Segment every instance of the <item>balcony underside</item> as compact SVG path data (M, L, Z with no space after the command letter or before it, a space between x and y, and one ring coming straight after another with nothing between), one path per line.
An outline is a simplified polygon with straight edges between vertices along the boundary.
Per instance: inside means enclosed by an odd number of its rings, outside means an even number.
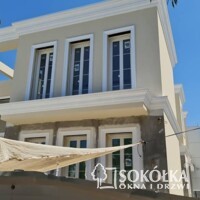
M101 119L114 117L137 116L141 116L148 115L150 110L152 109L153 101L157 102L161 97L152 97L151 93L147 90L137 90L129 89L131 90L126 90L107 92L89 94L85 95L73 96L60 97L47 99L8 103L0 105L0 111L1 119L14 125L29 124L42 123L49 122L68 121L72 121L90 119Z

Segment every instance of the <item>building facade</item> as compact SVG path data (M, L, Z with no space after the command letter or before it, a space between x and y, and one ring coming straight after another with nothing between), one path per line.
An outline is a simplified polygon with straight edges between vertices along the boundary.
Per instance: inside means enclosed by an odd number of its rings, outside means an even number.
M2 99L9 96L10 102L0 105L1 120L7 123L4 130L6 138L44 144L84 148L94 148L123 145L137 142L141 140L150 141L147 145L118 152L106 157L84 163L80 163L57 171L59 175L78 178L91 179L90 174L96 163L100 162L107 167L115 167L119 170L123 169L150 170L156 167L160 170L178 170L179 176L185 161L181 163L181 154L186 158L189 154L181 152L181 145L185 143L183 137L165 137L185 130L184 117L182 109L183 100L180 86L175 87L173 77L173 68L177 62L176 53L165 0L154 0L150 4L149 0L121 0L117 1L108 1L15 23L11 26L0 30L0 52L17 49L17 54L14 78L1 84L0 94ZM164 189L164 192L181 195L191 195L189 190L185 191L181 189ZM109 173L108 182L112 184L113 174ZM5 89L9 84L9 90Z

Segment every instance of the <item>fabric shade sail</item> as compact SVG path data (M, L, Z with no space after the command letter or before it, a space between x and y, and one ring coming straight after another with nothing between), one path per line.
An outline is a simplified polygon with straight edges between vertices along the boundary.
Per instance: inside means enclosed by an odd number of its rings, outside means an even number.
M92 149L86 148L88 149L73 148L56 146L37 144L19 141L6 139L4 138L0 138L0 171L12 171L17 170L32 171L45 172L68 166L77 163L85 161L99 157L124 149L136 146L143 142L140 142L133 144L122 146L102 148Z

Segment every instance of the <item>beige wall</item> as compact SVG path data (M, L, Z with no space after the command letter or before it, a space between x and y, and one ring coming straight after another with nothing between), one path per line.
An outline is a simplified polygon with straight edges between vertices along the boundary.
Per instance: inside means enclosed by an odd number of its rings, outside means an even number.
M0 98L5 97L9 97L11 94L12 80L7 80L9 81L1 81L0 84Z
M177 121L181 129L181 131L185 131L186 127L184 116L183 109L183 107L179 94L175 94L176 109L177 117ZM186 141L185 134L181 134L179 138L180 138L180 144L186 145Z
M176 172L174 171L178 171L177 175L176 173L177 178L181 177L181 164L180 151L179 142L177 136L173 136L171 137L167 137L166 140L166 150L167 154L168 172L171 171L169 170ZM165 135L167 136L175 133L168 119L164 113L165 129ZM182 181L177 183L175 182L170 182L169 185L171 189L170 190L170 194L183 195L183 190L178 188L172 189L172 185L175 184L182 184Z
M41 32L36 33L20 37L15 71L14 84L11 99L11 101L23 101L25 97L25 93L27 81L28 69L31 50L31 46L36 44L58 40L58 50L56 62L56 67L54 91L54 97L61 96L64 55L64 49L65 39L67 38L94 33L94 55L93 78L93 92L102 92L102 68L103 36L103 31L133 25L135 25L136 35L136 64L137 88L147 88L157 95L161 95L161 82L159 62L158 30L157 25L157 12L156 8L151 8L130 13L93 21L89 22Z
M173 68L171 63L167 46L163 31L159 17L158 15L158 21L159 39L159 44L160 62L161 68L162 86L162 95L164 96L168 96L170 103L176 117L176 113L175 96L174 82L173 73Z

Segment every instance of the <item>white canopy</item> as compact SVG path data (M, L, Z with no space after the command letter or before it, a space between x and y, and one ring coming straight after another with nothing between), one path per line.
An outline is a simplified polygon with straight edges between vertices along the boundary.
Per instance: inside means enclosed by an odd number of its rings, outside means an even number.
M127 148L131 147L136 146L143 142L137 142L139 143L123 146L114 147L91 149L85 149L64 147L45 145L31 143L0 138L0 171L13 171L18 169L26 171L32 171L45 172L59 168L64 167L77 163L99 157Z

